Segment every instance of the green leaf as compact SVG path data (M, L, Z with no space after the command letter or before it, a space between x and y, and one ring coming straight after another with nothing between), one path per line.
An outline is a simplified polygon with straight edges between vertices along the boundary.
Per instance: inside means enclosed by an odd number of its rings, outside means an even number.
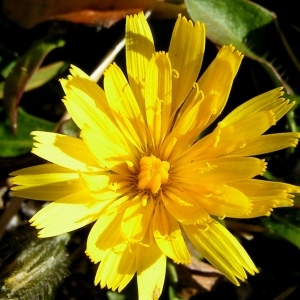
M50 299L53 295L56 289L68 273L68 260L66 250L66 245L69 240L69 235L65 234L55 237L42 239L36 237L36 231L27 227L7 236L1 242L1 251L0 262L1 266L0 279L0 299L21 299L25 300L40 299Z
M7 47L3 44L0 43L0 75L4 78L6 78L16 62L16 53ZM0 23L0 28L1 32L3 32L8 29L2 27ZM1 24L1 20L0 22Z
M35 42L32 47L28 49L24 55L20 57L16 64L7 78L5 82L4 89L4 102L5 108L10 120L14 132L16 135L17 127L17 116L16 109L20 99L24 91L27 84L33 75L38 69L49 52L58 47L62 47L64 45L64 41L59 37L50 35L40 40Z
M57 61L59 62L56 62L40 68L31 78L26 86L25 85L24 92L26 92L32 90L41 86L59 74L60 70L66 65L66 63L61 61ZM4 97L3 96L5 82L0 82L0 99Z
M107 294L107 296L108 300L126 300L126 295L122 294L121 294L117 292L108 291Z
M33 144L33 141L30 133L35 130L53 131L56 125L56 124L39 118L26 113L23 109L19 107L17 111L19 120L22 125L19 129L17 136L14 135L11 131L9 121L6 117L5 121L0 123L0 157L13 157L18 156L25 153L30 152ZM3 108L0 112L3 116Z
M177 272L175 266L173 262L168 262L167 265L167 271L169 284L168 287L169 300L177 300L181 299L177 297L176 294L177 290L176 290L178 283L178 277Z
M78 137L80 136L80 129L73 120L74 119L68 119L61 124L59 129L59 133L64 134L69 136Z
M300 249L300 210L292 209L288 209L281 209L281 212L273 213L271 217L267 218L262 218L262 221L268 233L272 234L285 239L293 244Z

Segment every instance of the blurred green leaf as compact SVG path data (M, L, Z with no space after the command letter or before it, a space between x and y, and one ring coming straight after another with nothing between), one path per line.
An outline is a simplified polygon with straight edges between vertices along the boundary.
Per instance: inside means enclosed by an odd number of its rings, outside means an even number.
M51 299L56 289L60 283L68 273L68 262L66 250L66 245L69 240L69 235L65 234L50 238L41 239L36 236L36 231L27 227L8 236L1 241L1 250L0 263L1 267L0 278L0 299L20 299L24 300L41 299Z
M61 125L59 129L59 133L64 134L69 136L78 137L80 136L80 129L72 119L67 119L69 120L64 121Z
M15 65L16 61L16 53L14 52L3 44L0 44L0 75L4 78L6 78L14 65ZM6 29L2 28L1 29L1 20L0 22L0 30L4 31Z
M38 41L37 41L27 50L25 54L20 57L16 64L7 78L5 82L4 89L4 102L6 111L9 117L14 134L16 134L17 128L17 113L16 109L27 84L33 75L38 69L46 56L51 51L56 48L64 46L64 41L58 36L50 35Z
M177 291L176 290L178 283L178 277L177 272L175 266L173 262L168 262L167 265L167 270L169 282L168 291L169 296L169 300L177 300L181 299L177 297L176 294Z
M107 294L107 296L108 300L126 300L126 296L125 294L121 294L117 292L108 291Z
M282 209L281 212L277 211L273 213L271 217L267 218L262 218L263 225L264 225L268 233L272 234L285 239L292 243L297 247L300 248L300 210L294 209Z
M56 125L56 124L39 118L26 113L20 106L17 110L19 120L22 125L19 129L17 136L14 135L11 130L8 118L3 122L0 123L0 157L14 157L28 152L32 149L33 141L30 132L36 130L53 131ZM3 108L2 110L2 116L3 114Z
M25 85L24 92L26 92L32 90L41 86L56 76L59 72L65 65L67 63L60 61L48 65L44 67L42 67L35 73L33 75L26 86ZM4 97L3 96L4 86L5 82L0 82L0 99Z

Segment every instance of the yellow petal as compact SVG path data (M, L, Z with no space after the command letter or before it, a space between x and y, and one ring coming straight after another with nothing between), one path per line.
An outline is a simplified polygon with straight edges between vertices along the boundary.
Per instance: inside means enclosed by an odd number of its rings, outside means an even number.
M109 139L113 142L117 144L118 143L126 144L126 140L122 133L119 129L113 117L112 116L110 120L108 117L110 111L104 112L100 111L97 107L91 106L86 102L81 100L78 95L82 91L77 91L73 95L69 95L71 101L63 101L68 111L74 118L76 121L76 117L82 121L80 128L83 129L87 128L96 130L98 133L100 135L107 139Z
M85 172L88 171L99 170L98 164L91 154L89 150L81 139L76 138L64 135L47 132L35 131L31 133L34 137L35 143L31 152L53 163L72 170Z
M170 214L178 221L185 224L193 224L207 222L210 218L209 214L202 208L200 204L194 196L194 193L189 193L187 189L184 193L180 189L180 185L176 185L178 189L170 187L164 191L161 195L161 200L162 198L163 203Z
M82 227L96 220L99 216L102 210L108 206L108 202L97 202L91 197L87 191L83 190L55 201L43 208L30 219L31 225L36 227L38 229L42 229L39 233L39 237L46 237L55 236L64 233L69 232Z
M173 218L164 207L163 205L158 204L155 210L153 218L153 231L156 242L158 246L165 255L174 260L175 263L181 263L185 264L190 263L191 258L182 235L181 230L179 226L178 221Z
M140 245L136 245L137 247L136 252L137 274L138 289L139 299L148 300L158 300L158 299L162 292L165 277L166 267L166 256L161 251L158 247L155 242L149 247L144 247Z
M78 179L78 172L73 172L73 171L54 164L42 164L44 165L39 165L22 169L11 173L10 175L15 177L11 178L11 183L15 184L28 187L29 186L34 186L45 185L50 183L61 182L74 179Z
M100 134L96 130L87 128L81 132L81 136L87 146L89 150L94 156L98 163L103 168L111 169L115 166L124 162L125 161L132 161L132 153L135 153L129 147L127 143L114 143L112 140L105 137Z
M88 236L86 253L95 264L102 260L109 251L117 245L123 242L120 231L120 223L122 218L122 214L117 211L114 212L101 214L98 219L93 226ZM94 283L97 284L99 281Z
M150 62L146 73L145 84L145 102L146 108L147 124L155 146L159 147L162 141L166 135L171 125L171 119L170 119L172 99L172 70L170 61L168 55L162 52L154 54Z
M216 102L216 98L209 95L203 99L201 99L203 94L199 91L194 100L190 102L189 106L185 109L183 113L179 115L169 135L165 139L161 148L161 152L164 159L170 161L175 160L181 157L183 152L191 146L197 139L199 135L206 126L211 117L215 108ZM192 151L192 147L190 151Z
M38 174L55 173L63 173L78 174L78 172L70 170L71 169L65 168L55 164L47 163L48 164L43 164L30 167L21 169L16 171L11 172L9 175L13 176L22 175L34 175Z
M131 249L128 244L123 243L119 245L107 253L100 264L97 271L95 279L95 285L100 282L101 289L106 286L114 291L118 288L119 292L127 285L134 275L136 271L135 254L135 249Z
M48 201L54 201L58 199L62 198L70 194L78 192L83 189L82 183L78 180L69 180L66 182L60 182L52 183L45 185L33 186L29 187L21 186L16 186L12 188L13 194L15 196L21 197L27 199L39 200Z
M207 125L208 126L220 115L224 107L227 102L228 98L233 82L238 70L243 57L243 56L239 51L235 51L235 48L231 45L229 46L223 46L220 50L216 57L200 78L197 83L200 89L203 93L205 98L209 95L216 98L216 103L214 111L212 116ZM188 106L190 101L194 98L194 93L197 92L193 90L184 104L182 109L182 113Z
M220 271L231 281L235 284L239 285L237 278L244 281L247 277L245 270L253 275L258 271L250 258L244 249L239 243L234 236L233 236L220 224L213 219L207 226L207 228L203 228L203 226L183 225L184 230L195 247L210 263Z
M153 215L153 199L147 195L139 194L132 200L131 200L129 204L124 213L121 225L121 229L122 233L124 239L130 243L135 243L139 242L143 239ZM143 200L144 196L148 198L145 204Z
M264 196L267 195L267 196L272 195L274 196L279 194L281 195L285 195L288 193L299 193L300 191L300 187L286 183L281 182L269 181L255 179L251 179L251 180L244 181L240 181L232 182L231 185L232 185L239 189L244 193L250 197Z
M78 125L80 129L86 128L90 128L97 130L98 134L108 139L117 144L118 143L126 144L126 140L119 129L108 104L103 90L87 75L79 69L74 66L72 66L71 72L73 76L69 76L68 80L61 80L61 82L65 91L66 95L63 101L68 111L77 125Z
M80 178L82 181L84 189L85 187L89 191L91 196L95 199L100 201L104 201L114 199L120 199L121 196L127 194L131 188L127 182L121 183L112 182L109 174L104 174L106 175L94 173L87 173L85 174L80 174Z
M282 88L277 88L272 90L255 97L239 106L224 118L221 122L225 125L231 124L235 122L240 119L242 119L247 116L261 111L265 111L272 110L275 116L275 120L277 121L290 110L294 106L294 102L291 103L287 100L280 97L283 95Z
M112 64L105 72L104 83L105 90L108 102L110 106L116 122L126 138L141 151L145 149L147 142L146 140L147 136L145 129L145 123L139 107L134 96L130 87L122 71L116 64Z
M38 200L56 200L58 199L79 191L83 188L81 181L80 183L78 172L73 172L67 169L54 164L43 164L45 165L40 165L22 169L9 174L16 177L11 178L11 183L17 185L11 188L15 196Z
M269 216L272 210L277 207L285 207L292 206L293 202L292 198L294 197L291 193L299 193L300 189L299 187L288 184L277 182L266 181L260 180L253 180L233 182L231 185L238 189L242 192L248 197L251 202L251 209L250 213L244 216L239 216L242 218L256 217L263 216Z
M247 216L251 211L252 207L251 205L251 201L239 190L226 185L219 186L213 185L207 190L206 194L200 195L197 198L199 203L209 214L221 217L227 217L238 218L243 216Z
M241 149L243 148L254 139L262 134L273 125L275 124L275 117L273 111L264 111L245 116L233 123L226 125L221 121L213 132L200 140L188 150L193 157L193 150L198 157L216 157L230 154L237 149Z
M285 133L279 133L260 136L248 143L242 148L238 148L230 153L232 155L247 156L251 156L263 154L272 152L280 150L285 148L292 147L296 147L298 143L298 139L300 138L300 133L296 132L287 132Z
M81 129L88 124L92 127L98 127L103 128L103 121L109 119L110 122L111 113L107 103L104 91L86 74L81 70L73 65L72 64L70 71L72 75L68 75L68 79L61 79L62 86L66 95L64 101L70 115L80 129Z
M185 160L180 161L177 168L174 167L174 179L184 185L203 185L219 183L227 183L238 180L250 179L255 176L264 174L266 167L266 163L262 160L252 157L235 157L227 156L218 158L205 160L197 162L191 162L189 163Z
M264 216L270 216L274 208L279 207L289 207L293 206L294 203L292 199L288 199L288 197L279 197L275 198L271 196L269 197L259 197L253 198L249 197L251 204L252 209L251 210L248 214L244 216L240 216L240 218L252 218Z
M191 21L179 15L174 27L169 48L169 55L172 67L174 69L178 72L178 76L173 76L172 95L172 115L178 109L186 98L197 78L202 64L205 45L205 26L199 22L195 22L195 24Z
M155 51L153 37L149 26L142 12L137 15L131 16L126 16L126 36L125 34L126 42L126 62L128 78L130 85L140 107L144 119L146 119L145 107L144 100L144 88L146 73L147 68L152 55Z
M38 200L56 200L76 192L80 191L83 187L77 172L70 172L70 170L53 164L46 164L44 165L36 166L23 169L9 174L17 177L11 178L11 183L18 185L11 188L15 196Z

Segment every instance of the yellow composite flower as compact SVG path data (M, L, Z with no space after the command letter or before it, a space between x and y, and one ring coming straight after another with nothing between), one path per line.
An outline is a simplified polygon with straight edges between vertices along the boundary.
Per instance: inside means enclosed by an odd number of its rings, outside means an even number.
M100 263L95 279L95 284L121 291L137 273L139 299L158 299L163 287L167 256L176 263L189 264L191 257L185 242L185 235L203 256L236 285L247 278L246 271L251 274L258 272L253 262L237 240L217 219L226 217L235 218L250 218L269 215L275 207L293 206L292 193L300 193L300 188L289 184L253 179L266 171L266 162L253 156L289 147L296 147L300 133L263 134L295 105L282 98L283 92L278 88L251 99L234 110L219 122L211 132L199 139L199 135L219 117L227 101L232 84L244 56L232 46L224 46L198 81L205 45L205 26L198 22L194 23L179 15L174 28L168 53L156 52L151 32L144 15L140 14L126 17L126 56L128 81L119 67L114 63L105 71L104 90L79 69L72 65L69 78L60 80L66 95L63 101L69 113L81 131L80 138L45 132L32 132L35 142L32 152L51 163L23 169L12 173L14 195L39 200L54 201L37 212L30 221L39 231L39 237L48 237L65 233L95 222L88 236L86 252L93 262Z

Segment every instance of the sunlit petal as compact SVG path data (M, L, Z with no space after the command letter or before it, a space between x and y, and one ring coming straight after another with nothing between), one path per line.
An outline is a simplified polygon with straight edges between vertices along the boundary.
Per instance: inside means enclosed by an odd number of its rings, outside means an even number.
M144 118L146 116L145 112L144 93L145 81L146 73L150 59L155 51L154 47L154 43L151 31L149 26L143 14L141 12L140 14L126 17L126 62L128 78L131 88L137 100Z
M250 157L223 157L196 162L186 163L182 165L179 165L176 171L176 177L177 181L183 184L190 185L204 185L220 183L226 183L234 181L241 180L249 179L257 175L261 175L265 172L266 168L266 163L262 160L256 158ZM190 172L185 171L185 165L188 165Z
M95 280L95 284L100 283L101 288L104 288L106 286L114 291L118 289L119 292L127 285L134 275L136 271L135 255L132 253L134 253L127 244L123 243L111 249L105 256L99 266L96 275Z
M188 191L183 192L178 189L174 188L170 188L165 191L166 192L161 194L162 201L169 213L181 223L188 224L193 224L207 222L210 218L208 213L197 203L197 199L193 198L193 193L189 193Z
M239 281L237 279L244 281L247 277L245 270L252 274L259 272L246 252L236 239L236 238L229 233L223 226L214 220L207 224L207 227L190 225L184 225L183 227L190 240L198 251L213 265L223 273L226 277L237 285L239 285Z
M123 73L117 65L113 64L105 71L104 84L106 92L107 99L112 111L112 113L120 129L127 138L130 143L134 144L137 148L141 150L145 149L147 134L144 120L143 116L130 87Z
M81 136L85 143L88 147L90 152L94 155L95 159L102 168L106 168L111 169L115 166L125 161L129 161L132 159L132 155L133 151L130 149L128 144L115 144L109 139L105 137L98 134L96 130L91 129L87 128L81 132Z
M224 46L222 47L214 60L199 79L197 83L200 89L203 93L204 97L211 96L217 100L210 100L216 103L213 113L207 125L207 126L211 124L221 113L223 109L227 102L228 98L233 82L238 70L242 60L243 56L240 52L235 49L232 45L228 46ZM183 110L187 108L189 104L189 102L193 100L195 91L193 90L189 96L188 100L184 103Z
M53 163L66 168L77 171L86 171L99 170L99 167L97 163L86 144L82 140L64 135L46 132L34 131L36 132L32 132L35 142L33 148L31 152Z
M148 127L154 143L158 148L164 138L169 128L171 120L170 118L172 99L172 73L171 64L168 55L162 52L155 54L150 61L145 80L145 99L147 122Z
M145 234L148 229L149 224L152 217L153 205L153 201L152 196L148 198L146 203L142 202L145 195L141 194L131 201L130 205L126 209L123 216L121 227L122 234L125 240L131 243L139 242L143 239Z
M153 244L149 247L137 246L137 252L136 256L137 264L137 279L138 285L139 299L148 300L157 300L162 292L166 269L166 256L161 251L155 243L151 243Z
M186 98L199 74L203 58L205 45L205 26L199 22L194 23L179 15L175 24L169 48L169 55L172 66L172 68L178 73L173 76L173 85L172 92L173 96L172 103L172 113L174 113L180 106Z
M90 258L93 262L97 263L101 261L110 250L115 246L122 243L121 232L120 234L119 228L122 216L118 211L113 211L115 212L105 213L101 214L93 226L88 237L87 242L87 246L86 253ZM114 232L114 234L110 233Z
M153 220L153 232L156 242L158 246L164 254L172 259L177 263L183 263L185 264L190 263L191 258L182 235L181 230L177 221L164 207L163 205L157 205L154 215Z
M242 148L238 148L231 152L231 155L246 156L250 156L263 154L272 152L276 151L290 147L296 147L298 143L298 139L300 138L300 134L297 132L285 132L287 133L274 134L264 135L260 136L248 143Z
M39 234L40 237L49 237L75 230L95 221L99 216L102 210L109 206L107 202L97 202L89 195L88 191L83 190L67 196L49 204L33 216L30 220L31 224L39 229L40 229Z

